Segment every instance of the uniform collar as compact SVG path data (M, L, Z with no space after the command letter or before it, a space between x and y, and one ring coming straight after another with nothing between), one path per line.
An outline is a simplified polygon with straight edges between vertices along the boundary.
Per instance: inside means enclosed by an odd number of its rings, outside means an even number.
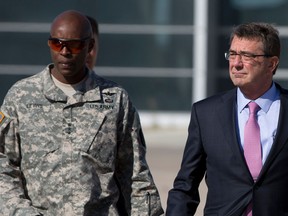
M75 103L78 102L97 101L101 100L101 95L100 91L99 84L97 81L97 75L92 71L88 71L88 77L84 83L83 81L83 87L73 96ZM54 83L51 76L50 69L54 67L54 64L50 64L44 69L43 73L44 77L43 82L43 92L47 98L53 101L58 101L67 102L68 98L61 89L58 88Z

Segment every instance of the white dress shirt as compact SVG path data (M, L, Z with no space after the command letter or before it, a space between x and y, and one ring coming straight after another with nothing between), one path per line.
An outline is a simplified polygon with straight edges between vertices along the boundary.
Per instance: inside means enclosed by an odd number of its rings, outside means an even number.
M276 87L274 83L273 83L272 87L263 95L254 101L262 108L257 112L258 123L260 128L260 132L262 151L262 164L264 164L270 151L274 141L276 135L279 116L280 108L280 92ZM244 144L244 128L249 116L249 111L248 104L251 100L247 99L238 87L237 94L237 114L238 120L239 136L242 149Z

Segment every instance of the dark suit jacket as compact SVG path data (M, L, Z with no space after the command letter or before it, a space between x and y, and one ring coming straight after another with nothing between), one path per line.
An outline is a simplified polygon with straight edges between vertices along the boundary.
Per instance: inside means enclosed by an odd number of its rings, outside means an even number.
M277 132L271 151L263 167L256 183L253 180L246 163L237 133L236 108L236 88L223 94L211 97L199 102L195 103L192 108L190 125L189 126L189 133L180 170L175 180L173 188L169 192L166 215L171 216L194 215L199 202L198 187L206 171L205 177L208 189L206 204L204 211L204 216L241 216L253 198L253 216L281 216L288 215L288 111L288 92L277 85L281 92L281 97L280 114Z

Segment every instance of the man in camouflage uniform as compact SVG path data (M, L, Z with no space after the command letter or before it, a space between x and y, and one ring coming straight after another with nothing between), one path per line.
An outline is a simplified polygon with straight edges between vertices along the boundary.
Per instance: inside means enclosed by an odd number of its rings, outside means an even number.
M53 64L48 65L42 72L17 82L9 91L1 108L0 119L1 132L0 143L0 215L70 215L100 216L115 215L150 215L157 216L163 213L158 192L151 175L145 159L145 153L146 149L138 114L130 101L126 91L114 83L98 76L92 71L85 67L86 56L95 43L91 37L91 27L88 20L81 13L74 11L65 11L55 18L51 26L49 43ZM120 197L124 198L123 202L119 203Z

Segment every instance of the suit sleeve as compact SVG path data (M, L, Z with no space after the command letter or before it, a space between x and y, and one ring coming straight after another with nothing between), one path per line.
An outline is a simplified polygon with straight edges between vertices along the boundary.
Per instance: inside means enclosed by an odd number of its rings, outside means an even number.
M195 214L197 208L200 201L199 192L198 188L201 181L205 173L206 169L205 161L206 157L202 144L201 137L201 133L200 129L197 114L196 107L197 106L193 105L191 113L191 117L189 126L188 137L184 151L181 167L174 181L173 188L169 192L168 196L166 216L185 215L190 216Z

